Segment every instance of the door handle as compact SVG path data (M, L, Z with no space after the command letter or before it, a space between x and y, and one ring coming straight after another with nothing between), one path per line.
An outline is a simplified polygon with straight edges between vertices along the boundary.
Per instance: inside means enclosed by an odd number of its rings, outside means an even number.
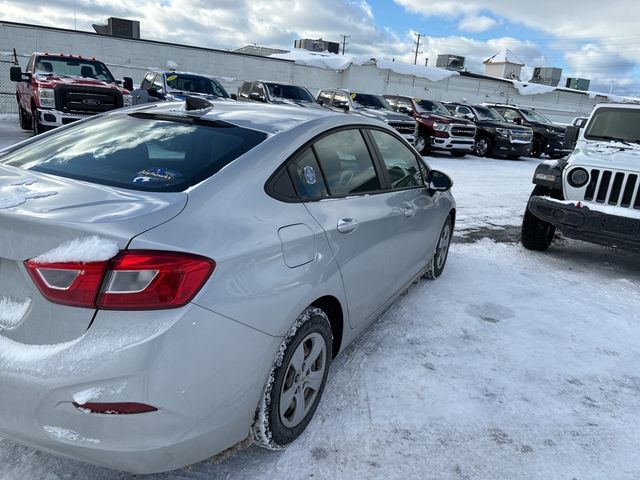
M337 230L341 233L348 233L353 231L359 226L359 222L355 219L351 218L344 218L339 220L337 226Z

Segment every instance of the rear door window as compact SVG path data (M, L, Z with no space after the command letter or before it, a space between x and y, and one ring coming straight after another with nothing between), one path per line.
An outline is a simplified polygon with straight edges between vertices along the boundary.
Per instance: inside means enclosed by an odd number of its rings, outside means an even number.
M343 196L373 192L381 190L380 182L374 167L373 161L360 130L352 129L337 132L324 137L316 142L313 147L325 177L329 194L333 196Z
M383 161L392 189L400 189L423 186L424 184L417 157L404 143L389 133L379 130L369 130L377 146Z
M195 119L175 119L137 112L126 115L109 116L54 133L50 136L9 153L0 162L25 169L106 185L137 190L168 192L181 191L209 177L266 139L265 133L239 127L224 123L208 123Z

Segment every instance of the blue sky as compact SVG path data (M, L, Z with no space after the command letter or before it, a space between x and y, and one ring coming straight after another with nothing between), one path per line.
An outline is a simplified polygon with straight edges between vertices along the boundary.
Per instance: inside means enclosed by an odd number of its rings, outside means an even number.
M466 56L468 69L477 73L484 73L482 60L509 47L526 65L521 79L529 80L533 66L561 67L565 75L591 78L593 87L606 92L613 86L614 93L640 95L640 3L636 0L617 0L608 3L585 0L537 0L533 2L506 0L326 0L320 2L309 0L141 0L134 2L113 2L109 0L55 0L41 1L3 0L2 20L50 25L92 31L92 23L103 23L110 16L140 20L142 37L215 48L234 49L249 44L291 49L296 38L319 38L340 41L340 33L349 35L348 53L413 63L414 31L426 35L418 61L423 65L426 57L433 66L437 55L449 53Z

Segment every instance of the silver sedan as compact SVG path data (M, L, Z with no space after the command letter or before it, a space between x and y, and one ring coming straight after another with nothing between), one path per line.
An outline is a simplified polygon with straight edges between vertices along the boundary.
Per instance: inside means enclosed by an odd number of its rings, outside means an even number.
M255 442L269 448L282 448L304 432L320 401L332 359L419 277L435 278L443 272L455 219L450 178L431 168L394 130L375 120L306 109L248 104L196 105L188 101L114 111L32 139L0 153L0 434L36 448L108 467L140 473L167 471L201 460L252 436Z

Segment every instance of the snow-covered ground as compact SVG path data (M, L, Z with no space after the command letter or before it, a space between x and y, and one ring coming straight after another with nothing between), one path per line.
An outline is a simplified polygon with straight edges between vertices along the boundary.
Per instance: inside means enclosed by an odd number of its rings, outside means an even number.
M284 451L273 452L251 447L174 472L144 477L150 479L510 479L640 479L640 279L639 257L584 243L561 240L544 253L525 251L517 242L520 219L532 186L530 182L537 160L452 159L445 155L428 159L431 165L450 174L455 182L454 191L458 204L458 229L445 272L438 281L420 281L333 363L328 385L315 417L301 438ZM128 479L129 475L53 456L0 438L0 480L79 479L93 480ZM0 124L0 145L7 139L17 140L19 129Z

